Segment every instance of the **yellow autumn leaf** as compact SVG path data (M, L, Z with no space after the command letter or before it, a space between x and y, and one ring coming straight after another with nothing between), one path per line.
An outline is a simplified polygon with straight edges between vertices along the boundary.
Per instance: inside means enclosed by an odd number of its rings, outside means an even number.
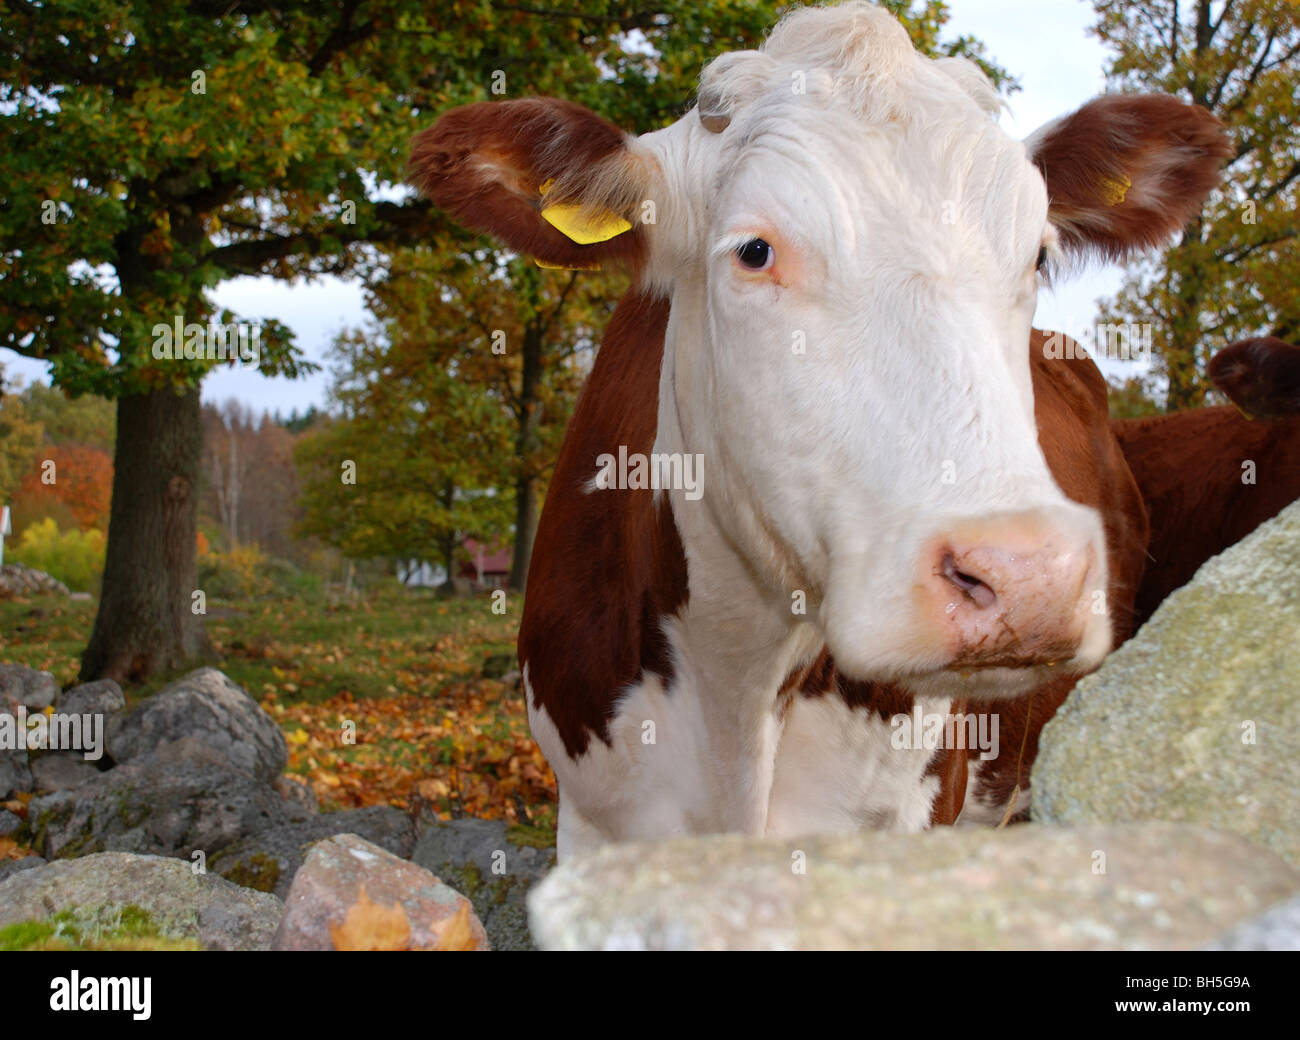
M384 906L371 901L364 885L360 885L358 901L349 908L341 925L330 924L331 940L336 951L358 951L405 950L409 948L411 932L408 918L401 905Z
M437 940L434 951L472 951L478 948L470 924L470 906L468 902L462 902L458 911L453 917L433 925L431 929Z

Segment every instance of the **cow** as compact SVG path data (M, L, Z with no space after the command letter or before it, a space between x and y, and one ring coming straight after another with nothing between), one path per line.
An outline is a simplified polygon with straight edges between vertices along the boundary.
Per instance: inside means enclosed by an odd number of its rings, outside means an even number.
M1139 419L1115 420L1111 425L1148 510L1152 532L1147 561L1135 605L1134 623L1141 626L1168 595L1188 582L1204 561L1237 542L1300 496L1300 349L1272 336L1239 341L1216 353L1207 368L1214 384L1233 402L1231 406L1210 407Z
M792 11L758 50L720 55L702 73L696 106L668 128L632 138L585 108L553 97L477 103L450 111L413 141L410 180L452 217L551 267L625 266L634 280L612 318L562 446L536 536L518 645L531 728L558 777L560 858L610 842L727 831L779 834L872 827L904 830L1023 817L1036 732L1073 685L1129 633L1149 535L1146 507L1107 417L1105 381L1083 352L1050 351L1031 321L1043 275L1090 256L1118 261L1164 242L1197 211L1231 149L1221 124L1205 110L1163 95L1103 96L1019 142L997 127L998 95L974 64L920 56L894 16L865 2ZM959 737L979 731L981 716L1000 730L980 753Z
M1232 402L1247 419L1277 420L1300 414L1300 348L1276 337L1258 337L1239 341L1220 351L1211 359L1208 369L1211 380Z

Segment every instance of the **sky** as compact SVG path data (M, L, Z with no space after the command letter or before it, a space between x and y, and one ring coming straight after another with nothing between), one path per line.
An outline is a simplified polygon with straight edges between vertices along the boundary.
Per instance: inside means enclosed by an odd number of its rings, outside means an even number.
M1043 123L1074 109L1105 89L1102 68L1107 55L1097 40L1086 33L1095 16L1088 0L948 0L951 16L945 35L971 34L984 42L988 56L1018 79L1023 90L1012 96L1000 123L1013 135L1022 139ZM304 410L310 405L323 406L330 379L325 355L336 332L365 323L366 315L360 284L333 278L289 284L269 278L238 278L222 284L213 292L218 309L226 307L244 319L277 318L291 327L306 357L323 365L321 372L298 380L262 377L253 369L230 369L213 373L203 384L203 400L217 402L234 397L250 405L255 412ZM1040 292L1035 324L1083 339L1096 319L1096 300L1114 294L1123 276L1117 266L1091 268ZM21 376L24 382L47 381L46 366L0 348L0 357L9 377ZM1124 363L1103 361L1102 366L1109 376L1126 373Z

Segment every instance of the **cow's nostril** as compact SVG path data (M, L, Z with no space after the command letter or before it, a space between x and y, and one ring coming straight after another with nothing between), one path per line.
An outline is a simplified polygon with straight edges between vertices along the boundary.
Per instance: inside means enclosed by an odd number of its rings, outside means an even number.
M941 574L951 584L961 591L977 608L986 609L994 605L997 597L991 587L979 577L957 569L954 555L950 552L944 554L941 565Z

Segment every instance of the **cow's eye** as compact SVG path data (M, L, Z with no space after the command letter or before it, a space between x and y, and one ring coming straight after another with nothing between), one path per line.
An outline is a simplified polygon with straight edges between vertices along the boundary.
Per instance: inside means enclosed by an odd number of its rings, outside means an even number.
M1046 246L1042 246L1039 251L1036 263L1036 271L1041 271L1047 262L1048 256L1048 250Z
M774 259L774 251L770 244L759 238L749 240L736 248L736 255L741 265L747 269L755 271L765 270L770 267Z

